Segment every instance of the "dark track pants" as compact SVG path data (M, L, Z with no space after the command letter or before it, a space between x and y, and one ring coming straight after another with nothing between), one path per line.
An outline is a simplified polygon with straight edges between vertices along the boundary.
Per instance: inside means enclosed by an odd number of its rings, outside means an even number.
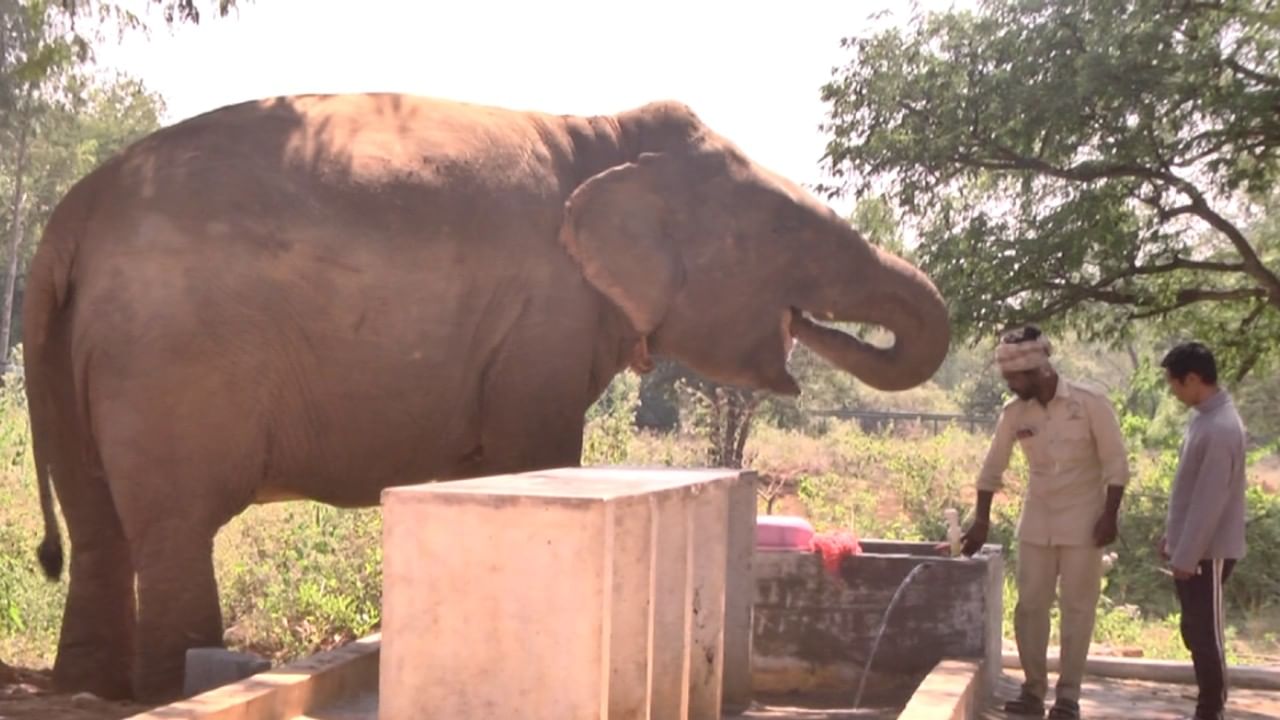
M1233 559L1202 560L1199 566L1199 573L1188 580L1174 580L1181 609L1181 632L1184 643L1191 653L1199 691L1196 718L1218 718L1223 711L1227 698L1224 619L1222 589L1235 564Z

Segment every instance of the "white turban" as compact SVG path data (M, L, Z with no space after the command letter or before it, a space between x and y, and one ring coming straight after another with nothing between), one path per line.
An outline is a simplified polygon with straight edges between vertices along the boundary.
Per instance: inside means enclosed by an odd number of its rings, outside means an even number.
M1052 345L1046 337L1041 336L1032 340L1013 343L999 343L996 348L996 361L1002 372L1018 372L1039 369L1048 365L1049 357L1052 353Z

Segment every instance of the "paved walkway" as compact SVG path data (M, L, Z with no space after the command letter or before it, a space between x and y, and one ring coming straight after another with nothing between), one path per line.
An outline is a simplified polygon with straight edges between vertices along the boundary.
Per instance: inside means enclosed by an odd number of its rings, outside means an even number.
M1082 720L1180 720L1194 712L1196 688L1192 686L1086 676L1082 692L1081 709ZM1230 692L1227 714L1228 720L1275 720L1280 717L1280 692L1232 688ZM1023 677L1019 670L1005 670L997 689L998 701L991 703L996 707L1002 705L1004 699L1016 696ZM1002 710L991 709L982 716L983 720L999 720L1018 717L1006 715ZM1054 674L1050 672L1050 685L1056 680Z

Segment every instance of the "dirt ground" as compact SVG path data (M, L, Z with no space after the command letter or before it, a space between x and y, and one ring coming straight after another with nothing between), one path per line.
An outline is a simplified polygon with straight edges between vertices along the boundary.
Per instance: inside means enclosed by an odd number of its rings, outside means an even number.
M111 702L87 695L76 696L53 693L51 689L51 677L49 671L12 667L0 662L0 720L119 720L146 710L149 706L120 702Z
M1273 492L1280 492L1280 453L1260 459L1253 469L1253 474L1264 489Z

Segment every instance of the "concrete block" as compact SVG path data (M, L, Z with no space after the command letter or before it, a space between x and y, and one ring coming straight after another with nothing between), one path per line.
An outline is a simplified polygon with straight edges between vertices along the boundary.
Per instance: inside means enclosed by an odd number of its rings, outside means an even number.
M723 678L728 525L728 491L723 492L709 492L692 505L693 521L691 591L691 630L689 646L689 719L694 720L720 720L723 692Z
M219 647L188 648L185 659L184 680L184 695L191 696L223 685L230 684L271 668L271 662L261 657L248 653L232 651Z
M756 542L757 494L757 476L753 473L744 473L741 479L729 491L727 569L725 599L723 689L722 710L728 713L742 713L750 707L752 700L751 664L755 591L754 557Z
M946 659L938 663L920 684L897 717L901 720L973 720L980 717L985 698L980 696L980 690L982 670L978 661Z
M719 718L722 705L730 494L749 472L570 468L558 470L395 488L383 492L384 572L379 718L383 720L436 717L453 719L515 717L531 720L567 718L705 720Z
M322 712L328 717L327 709L338 703L344 703L367 695L370 689L377 691L380 635L374 634L348 644L261 672L252 677L218 687L171 704L161 706L130 716L130 720L175 720L179 718L207 720L261 720L302 719Z

